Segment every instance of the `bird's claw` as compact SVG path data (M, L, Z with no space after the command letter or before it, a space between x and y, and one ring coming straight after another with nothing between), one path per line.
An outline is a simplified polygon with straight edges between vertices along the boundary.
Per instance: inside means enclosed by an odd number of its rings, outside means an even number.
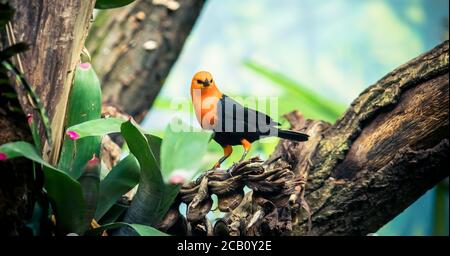
M197 178L196 181L197 184L201 182L203 178L209 175L214 172L217 168L215 165L214 167L210 169L207 171L206 171Z
M232 177L233 176L232 173L235 169L238 164L239 163L233 163L233 164L227 171L228 174Z

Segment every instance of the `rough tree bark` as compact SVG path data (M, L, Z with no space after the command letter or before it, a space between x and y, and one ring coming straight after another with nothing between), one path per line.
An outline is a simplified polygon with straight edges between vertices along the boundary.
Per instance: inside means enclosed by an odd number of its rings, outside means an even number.
M61 1L52 1L44 0L23 2L19 0L15 0L10 2L16 11L12 24L14 36L17 42L24 42L30 44L30 49L21 55L23 71L29 83L34 86L35 90L40 97L48 114L52 131L53 149L43 157L48 157L51 163L56 163L63 134L63 128L67 102L74 73L74 69L80 57L89 27L95 0L83 1L71 1L67 0ZM18 90L19 100L26 114L35 112L24 91Z
M449 43L446 41L429 52L414 59L390 73L365 91L354 101L348 111L332 126L314 134L310 143L318 143L314 149L302 150L303 146L289 147L289 142L281 142L277 152L292 155L297 162L295 169L307 168L309 174L305 198L311 208L312 216L312 228L309 234L320 235L363 235L376 231L449 174L447 167L449 154ZM327 127L327 124L319 122L307 122L302 124L301 119L293 117L290 122L311 129L315 126ZM298 235L307 233L306 219L304 218L292 233ZM305 165L305 159L310 159L311 165Z
M47 144L44 150L44 157L52 163L56 163L63 134L63 129L67 100L73 77L73 71L78 61L90 23L95 0L72 0L50 1L46 0L30 1L14 0L10 2L16 11L12 22L13 34L16 42L24 42L30 45L30 49L24 53L20 54L21 66L26 78L36 91L48 113L52 130L52 148ZM19 161L0 162L0 170L9 169L17 179L10 177L5 178L8 182L8 186L1 186L0 211L20 217L14 219L13 223L7 223L6 229L0 228L1 232L7 234L17 234L17 227L22 226L24 211L23 205L27 204L27 193L31 190L24 181L23 176L31 170L29 165L16 165ZM2 133L11 135L11 137L5 137L5 142L2 138L1 143L26 138L29 133L25 117L13 119L8 115L0 115L2 127L7 127ZM32 113L36 115L24 89L17 86L16 90L20 104L25 113ZM10 187L15 188L14 193L7 192ZM6 42L4 33L2 34L2 42ZM0 220L8 222L7 218ZM4 172L1 173L3 179ZM17 213L13 211L19 209Z
M188 230L192 233L211 234L211 228L204 216L212 208L211 193L219 197L219 209L227 213L224 219L218 220L213 232L217 234L245 235L260 234L321 235L364 235L374 232L400 213L427 191L450 174L447 168L449 161L449 62L449 44L448 40L429 52L414 59L393 71L361 93L342 117L334 125L321 121L305 120L298 111L286 115L293 128L311 135L309 141L301 143L281 140L272 156L264 162L253 159L238 166L230 175L226 172L217 172L207 175L200 181L195 181L183 186L177 201L160 226L163 230ZM188 204L187 220L190 228L179 228L187 222L179 215L177 206L181 201ZM243 195L243 185L253 189L253 194Z
M92 62L102 82L103 99L107 104L118 108L134 117L138 122L142 120L158 94L164 81L177 58L187 37L191 30L206 0L194 0L174 1L162 0L138 1L128 6L105 12L99 12L90 32L86 45L92 57Z

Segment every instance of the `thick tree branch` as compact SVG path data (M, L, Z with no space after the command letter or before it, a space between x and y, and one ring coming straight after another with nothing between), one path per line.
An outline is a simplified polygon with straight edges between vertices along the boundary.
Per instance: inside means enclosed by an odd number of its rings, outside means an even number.
M102 81L103 97L107 104L114 106L133 116L137 121L141 121L150 108L170 70L177 58L187 37L191 30L204 4L205 0L165 1L156 0L150 1L142 1L138 0L134 4L114 10L99 12L87 41L87 47L91 54L94 67Z
M448 99L449 87L448 64L448 51L449 45L447 41L429 52L411 61L395 70L366 90L353 102L349 110L332 126L319 135L317 150L311 158L312 164L310 168L305 200L310 204L312 215L312 234L320 235L343 234L363 235L375 231L397 215L437 183L449 174L444 168L448 162ZM287 141L281 143L301 164L304 160L305 153L291 151ZM295 229L293 234L307 234L306 217ZM297 122L302 120L291 116L291 122ZM285 150L279 148L280 154Z

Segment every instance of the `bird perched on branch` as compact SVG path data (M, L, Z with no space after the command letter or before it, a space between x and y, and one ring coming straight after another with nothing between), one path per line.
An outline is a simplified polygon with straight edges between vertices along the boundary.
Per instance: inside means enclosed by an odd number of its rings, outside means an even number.
M223 147L224 154L214 166L212 170L218 168L232 153L232 146L237 145L243 145L244 151L240 161L244 159L250 149L253 142L263 137L273 136L289 140L298 141L308 141L308 135L303 133L278 128L280 124L274 121L270 116L252 109L243 106L234 100L224 94L217 88L216 83L211 74L205 71L202 71L195 74L191 83L191 95L197 119L203 129L214 131L213 139Z

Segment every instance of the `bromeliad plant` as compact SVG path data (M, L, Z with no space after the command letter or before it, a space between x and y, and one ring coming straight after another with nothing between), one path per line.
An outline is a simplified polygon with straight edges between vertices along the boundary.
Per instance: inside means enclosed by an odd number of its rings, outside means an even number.
M41 172L44 180L43 192L48 196L50 206L38 201L29 224L36 235L40 235L41 223L50 224L53 218L55 234L75 233L81 235L102 235L104 230L121 228L119 234L157 235L165 234L152 227L162 219L174 200L184 180L193 177L199 168L211 134L190 132L178 133L167 130L164 141L160 138L145 132L131 120L126 121L113 118L101 119L101 96L100 83L90 63L82 63L77 67L74 82L69 99L66 123L67 130L58 164L54 166L43 160L37 127L31 116L29 122L36 145L21 141L0 145L0 161L22 156L35 162L36 172ZM102 135L121 132L131 153L109 171L104 169L99 158ZM137 193L129 206L120 203L123 195L135 187L138 184ZM102 171L107 173L103 179L99 178Z
M131 120L126 121L117 119L101 119L101 94L100 83L90 63L83 63L77 66L69 98L65 124L66 134L57 165L53 165L42 159L43 151L36 117L28 114L28 121L33 138L33 144L22 141L8 143L0 146L0 161L20 157L24 157L33 161L35 181L38 190L32 215L27 224L35 235L65 235L71 233L82 235L99 235L110 229L119 229L119 234L150 235L165 235L154 228L164 216L177 195L183 181L194 176L199 168L211 134L190 132L176 133L168 128L164 140L145 132ZM51 132L46 112L33 89L9 60L16 53L25 50L25 44L17 44L0 52L0 86L9 82L8 73L25 88L36 109L44 129L47 144L51 145ZM131 152L108 172L100 161L102 135L121 132ZM135 0L97 0L95 6L98 10L120 7L130 3ZM138 185L137 193L130 205L122 204L122 196ZM0 20L1 28L12 18L13 11L9 7Z

